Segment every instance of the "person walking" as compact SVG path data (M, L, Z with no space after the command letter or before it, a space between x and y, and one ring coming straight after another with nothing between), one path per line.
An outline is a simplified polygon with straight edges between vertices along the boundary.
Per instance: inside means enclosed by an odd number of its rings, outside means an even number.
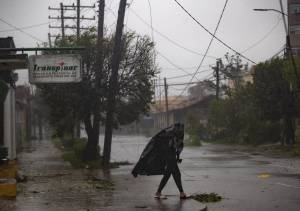
M160 199L162 196L161 192L167 183L171 175L172 175L180 194L180 199L187 199L188 197L185 193L182 186L181 175L179 168L177 163L181 163L180 155L183 149L184 128L184 124L180 123L176 123L169 127L164 129L154 136L151 139L145 148L139 160L133 170L132 173L135 178L138 175L164 175L155 194L155 198Z

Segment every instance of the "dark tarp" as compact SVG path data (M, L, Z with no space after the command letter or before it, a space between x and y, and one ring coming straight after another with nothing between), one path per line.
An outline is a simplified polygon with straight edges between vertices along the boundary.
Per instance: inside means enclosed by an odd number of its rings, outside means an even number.
M132 171L133 176L142 175L160 175L164 174L166 166L166 162L167 156L170 156L170 152L171 150L175 151L178 160L179 156L183 148L183 144L184 128L183 124L177 123L172 126L164 129L154 136L151 139L143 151L138 162Z

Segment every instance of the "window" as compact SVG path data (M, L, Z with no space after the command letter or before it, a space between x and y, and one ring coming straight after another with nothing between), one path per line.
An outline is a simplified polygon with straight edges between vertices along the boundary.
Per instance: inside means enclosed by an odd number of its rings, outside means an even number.
M300 34L300 25L291 25L290 28L290 33L291 35L295 35Z
M300 4L289 4L289 14L299 14L300 16Z

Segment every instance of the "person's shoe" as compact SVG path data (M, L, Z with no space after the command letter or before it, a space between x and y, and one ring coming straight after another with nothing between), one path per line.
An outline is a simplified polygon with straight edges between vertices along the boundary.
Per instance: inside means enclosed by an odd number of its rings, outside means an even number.
M188 199L192 197L189 195L184 194L186 193L180 193L180 199Z
M157 193L159 192L155 193L154 199L155 198L156 199L160 199L161 197L161 193Z
M167 196L164 196L160 193L156 193L154 197L154 198L159 200L162 199L167 199Z

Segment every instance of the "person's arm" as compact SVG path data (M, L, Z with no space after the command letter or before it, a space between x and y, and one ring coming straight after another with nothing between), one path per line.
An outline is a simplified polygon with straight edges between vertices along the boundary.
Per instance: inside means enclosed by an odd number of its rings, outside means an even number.
M182 159L180 159L180 155L183 149L184 145L183 141L178 140L176 150L176 158L179 163L180 161L181 163Z

